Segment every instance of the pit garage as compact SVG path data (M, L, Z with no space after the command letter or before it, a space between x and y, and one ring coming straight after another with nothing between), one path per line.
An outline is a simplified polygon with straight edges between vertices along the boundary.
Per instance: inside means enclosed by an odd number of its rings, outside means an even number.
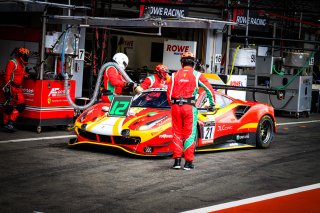
M23 86L26 98L26 109L21 115L16 124L18 131L9 134L1 125L0 154L1 158L0 175L1 183L0 206L1 212L229 212L319 212L320 191L319 132L320 125L319 92L319 29L320 23L319 2L302 0L277 2L271 1L109 1L17 1L1 1L0 43L2 47L0 65L0 70L5 71L7 62L14 48L22 46L30 49L32 54L28 66L31 73L35 73L35 79L27 79ZM107 146L95 146L100 141L100 136L90 144L70 146L79 136L76 124L81 117L96 93L98 74L119 50L129 56L129 65L126 71L127 78L138 84L154 72L155 66L160 63L167 65L171 74L179 69L179 58L182 52L191 51L197 56L196 69L202 72L214 87L232 99L240 100L242 104L235 111L235 117L239 120L247 113L246 103L262 103L274 108L274 133L270 147L240 146L241 141L248 139L252 135L234 133L222 147L210 146L211 150L204 152L200 149L195 154L195 169L190 171L171 169L173 161L170 156L159 156L143 155L115 144L114 140ZM215 114L215 135L235 127L226 123L219 124ZM199 147L212 139L204 140L201 135L207 126L199 127ZM4 97L0 96L0 107L3 114ZM161 137L170 140L170 134L163 133ZM127 91L126 96L135 96L131 91Z

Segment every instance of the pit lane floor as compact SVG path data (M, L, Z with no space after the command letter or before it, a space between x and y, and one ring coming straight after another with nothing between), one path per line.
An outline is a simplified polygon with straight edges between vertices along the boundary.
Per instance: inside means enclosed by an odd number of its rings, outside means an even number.
M314 184L320 183L320 114L311 114L310 118L277 117L278 132L270 149L250 149L203 153L195 154L195 171L171 170L172 158L148 158L132 156L117 150L98 147L84 147L80 149L71 149L66 146L69 138L74 137L74 133L56 128L44 128L41 134L37 134L34 127L21 127L20 131L12 134L0 131L0 212L181 212L245 199ZM296 212L293 201L286 212ZM320 197L316 196L317 206L320 213ZM260 212L255 210L246 212Z

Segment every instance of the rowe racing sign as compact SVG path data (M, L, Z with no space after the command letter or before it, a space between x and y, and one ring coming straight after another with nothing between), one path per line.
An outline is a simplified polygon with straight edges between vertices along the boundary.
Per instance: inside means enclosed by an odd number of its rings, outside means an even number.
M170 17L171 18L182 17L186 17L188 14L188 8L184 7L179 7L179 4L189 2L189 0L177 0L173 2L172 0L141 0L141 3L149 3L145 5L141 5L140 10L140 18L143 14L147 14L151 16L152 17L159 17L166 18ZM156 4L159 3L158 5Z
M249 30L258 31L268 32L269 30L268 26L269 24L269 20L265 15L261 14L260 15L257 11L251 10L249 12L249 16L247 21L247 10L241 9L235 9L233 13L233 21L241 25L239 26L232 26L235 28L245 28L248 21L249 29Z
M181 69L181 65L180 61L181 55L184 52L192 52L195 56L196 58L196 48L197 42L193 41L172 40L171 40L168 40L164 41L163 63L171 70L177 70Z
M161 17L165 18L172 17L185 17L187 12L185 9L181 8L174 8L162 6L146 6L144 9L144 13L148 13L149 14L153 17Z

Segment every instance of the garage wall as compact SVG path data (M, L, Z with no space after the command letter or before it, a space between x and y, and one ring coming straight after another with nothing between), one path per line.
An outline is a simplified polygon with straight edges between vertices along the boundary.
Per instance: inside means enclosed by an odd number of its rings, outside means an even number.
M39 43L37 42L13 41L15 40L0 40L1 51L0 52L0 70L3 71L5 70L7 62L11 58L10 55L14 48L19 47L25 47L29 49L34 56L29 59L29 63L27 67L32 68L37 64L37 60L39 57L39 51L38 53L39 47Z
M132 69L134 70L141 67L146 66L150 69L154 69L156 65L163 62L152 62L151 59L151 50L152 42L160 43L164 43L165 38L161 37L140 36L118 36L118 42L120 38L121 37L125 38L124 39L123 50L127 55L129 59L129 62L128 69Z

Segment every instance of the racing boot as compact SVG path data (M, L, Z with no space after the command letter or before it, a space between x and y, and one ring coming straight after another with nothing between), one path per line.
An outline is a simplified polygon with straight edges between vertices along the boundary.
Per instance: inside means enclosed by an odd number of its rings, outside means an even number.
M190 170L194 169L194 163L193 165L192 161L186 161L184 166L184 170Z
M181 167L181 158L175 158L174 160L174 164L172 168L175 169L180 169Z
M18 130L13 126L13 122L12 121L8 121L4 126L5 129L9 132L15 132Z

